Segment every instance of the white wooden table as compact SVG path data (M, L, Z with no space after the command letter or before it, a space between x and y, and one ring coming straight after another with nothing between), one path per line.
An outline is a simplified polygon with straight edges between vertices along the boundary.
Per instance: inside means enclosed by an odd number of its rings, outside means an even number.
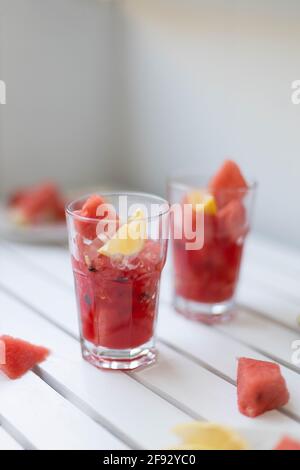
M50 358L38 368L17 381L11 381L0 375L0 449L160 449L168 447L172 441L169 430L176 424L198 419L228 423L233 426L260 429L280 428L284 434L289 431L300 434L300 367L292 363L292 343L300 337L300 329L296 321L300 313L300 253L253 236L248 243L239 295L240 311L238 318L232 323L215 327L209 327L188 321L174 312L171 303L172 288L169 265L165 269L162 286L158 332L159 363L147 369L132 373L98 371L81 359L78 337L77 317L69 255L66 249L58 247L40 247L0 242L0 331L49 347L52 351ZM280 363L291 394L290 403L282 410L268 413L254 420L242 416L238 411L236 401L236 358L240 356L275 360Z

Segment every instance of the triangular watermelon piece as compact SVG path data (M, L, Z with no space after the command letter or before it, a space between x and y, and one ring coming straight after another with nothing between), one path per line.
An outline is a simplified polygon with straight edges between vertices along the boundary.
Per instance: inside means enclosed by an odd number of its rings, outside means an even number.
M10 379L16 379L22 376L36 365L46 359L50 352L47 348L34 345L26 341L8 336L4 335L0 336L1 352L2 350L0 368Z
M286 382L281 374L280 367L274 363L246 358L240 358L238 362L238 375L237 382L238 404L240 412L245 415L252 418L260 415L267 411L280 408L288 403L289 399L289 393L287 389Z
M97 211L99 207L103 204L105 204L105 199L100 196L96 194L90 196L84 204L81 210L80 214L82 217L95 218L97 217Z
M217 202L219 208L223 207L227 204L234 199L240 199L244 196L247 189L248 185L238 165L234 161L230 160L226 160L218 171L215 175L211 180L209 184L209 188L211 192L215 195Z
M274 449L275 450L289 451L294 450L300 450L300 442L293 439L287 436L285 437L284 437Z

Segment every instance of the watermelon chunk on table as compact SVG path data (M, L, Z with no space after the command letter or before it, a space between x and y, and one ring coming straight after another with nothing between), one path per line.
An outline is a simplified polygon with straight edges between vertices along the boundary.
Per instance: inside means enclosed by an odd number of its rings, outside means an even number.
M230 160L226 160L218 171L211 180L209 184L209 189L214 195L217 201L218 207L221 208L223 207L231 201L235 199L240 199L244 196L247 189L248 189L248 185L238 165L234 161Z
M21 339L14 338L10 336L4 335L0 336L1 356L0 370L11 379L18 379L35 366L45 360L48 356L50 352L48 349L42 346L37 346Z
M274 449L275 450L289 451L294 450L300 450L300 442L287 436L285 436L278 444Z
M289 400L289 394L285 380L282 375L279 365L265 361L260 361L248 358L240 358L238 362L238 375L237 382L238 404L240 412L249 417L253 418L273 409L277 409L287 404Z

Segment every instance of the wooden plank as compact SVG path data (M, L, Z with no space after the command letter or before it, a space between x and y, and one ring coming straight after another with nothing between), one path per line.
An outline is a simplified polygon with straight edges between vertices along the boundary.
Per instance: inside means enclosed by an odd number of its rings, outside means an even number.
M78 334L78 326L77 321L75 296L72 290L67 288L62 282L61 284L48 277L43 275L43 271L35 269L25 261L21 262L16 253L5 248L5 244L0 244L1 269L0 284L12 292L38 311L65 330L69 331L74 336Z
M71 288L73 288L73 278L71 266L71 258L68 250L65 246L33 245L26 244L5 242L4 246L16 253L21 263L31 264L31 267L42 271L51 275L52 277L57 279Z
M247 243L245 257L243 265L241 282L238 291L238 300L241 304L246 305L261 312L269 317L300 331L299 321L300 311L300 292L298 288L298 279L300 275L300 267L298 263L300 255L297 251L256 236L252 235ZM71 288L73 284L69 256L66 248L58 247L30 246L8 243L8 247L21 255L35 266L56 277ZM172 271L171 249L167 260L168 261L163 273L163 287L161 297L166 301L172 302L172 280L169 276Z
M260 360L269 360L267 357L242 344L237 340L224 336L222 332L214 328L195 322L189 321L180 315L175 313L170 306L164 304L159 319L159 337L168 344L194 359L234 383L236 382L237 362L237 357L248 357ZM292 371L285 367L282 367L282 372L287 382L291 397L289 404L284 409L300 418L300 398L299 394L300 384L300 377L296 372ZM181 331L185 331L184 336Z
M3 376L0 377L0 415L22 434L26 437L33 447L39 449L65 449L69 450L84 449L123 449L127 447L87 416L58 394L37 376L30 372L21 379L16 381L12 381Z
M245 427L265 429L276 427L287 430L294 430L300 434L300 424L294 421L277 411L273 411L265 414L254 420L246 417L239 413L237 405L237 398L235 386L201 367L199 365L164 345L160 345L160 358L159 362L151 368L135 373L143 382L165 394L179 402L184 404L209 421L225 423L232 426L244 428Z
M265 333L270 325L274 328L277 335L272 339L267 341L263 341L264 347L265 348L273 353L275 345L275 353L281 356L281 360L285 361L287 360L286 345L290 341L291 337L286 335L290 333L290 332L283 330L276 325L274 326L271 322L263 320L263 324L261 323L261 319L251 316L246 312L242 312L242 324L240 318L239 320L228 325L229 331L219 332L212 330L226 341L226 347L224 344L224 351L228 346L227 341L233 341L228 338L224 337L222 333L226 333L226 335L232 336L239 340L237 343L242 349L244 348L248 354L254 357L255 353L252 348L245 348L239 341L241 339L249 344L253 342L254 341L256 347L262 343L261 339L257 342L255 338L256 334L256 330L260 330L262 328ZM176 396L176 390L174 387L173 395L169 395L164 383L157 384L154 379L151 378L150 382L146 382L149 387L158 387L158 391L161 393L167 393L172 399L177 400L184 405L187 406L185 402L180 401L180 396ZM184 323L178 330L182 338L183 337L192 338L192 334L195 336L191 331L191 336L187 335L182 335L183 327L187 332L187 324L193 325L193 332L196 325L183 319ZM288 411L299 415L299 405L293 400ZM250 338L250 343L248 341L248 335L246 338L244 332L245 326L249 321L252 325L250 329L251 333ZM299 383L288 377L289 383L289 387L291 386L293 390L297 388L299 391ZM169 324L167 325L168 331L167 340L170 341L170 326L174 320L169 317ZM216 371L221 372L223 370L220 365L216 365ZM51 284L47 287L54 293L55 288ZM161 311L160 318L165 318L163 311ZM211 365L212 359L208 357L208 364ZM236 325L235 328L231 329L231 325ZM274 334L274 329L273 328L270 334ZM279 347L277 347L277 340L279 340ZM285 371L285 373L293 374L289 371ZM170 277L166 276L166 277L169 281ZM234 360L231 364L236 364ZM146 380L144 376L141 380ZM164 289L169 292L168 288ZM200 327L205 328L202 324ZM241 331L242 335L240 338L240 332ZM201 355L196 357L200 357L203 360ZM189 405L194 406L191 402ZM236 324L236 323L238 323L238 329ZM172 345L176 347L175 343ZM210 417L206 418L210 420Z
M16 441L1 427L0 428L0 451L5 450L22 450L22 446Z
M1 321L1 329L7 333L27 339L37 344L41 343L49 347L53 352L49 359L40 366L40 376L65 397L73 402L101 422L108 423L113 428L123 433L140 447L145 448L165 448L168 444L168 430L178 423L188 421L190 417L134 380L130 376L120 372L109 373L98 370L82 360L79 343L69 336L10 297L0 292L0 299L1 309L7 313Z
M78 334L77 318L74 295L70 290L58 285L50 279L44 278L37 273L32 271L24 265L20 265L13 254L8 258L7 252L0 248L1 261L5 275L1 277L0 282L15 292L16 294L35 307L47 317L66 330L75 336ZM238 317L231 323L219 326L219 330L232 337L258 350L263 353L287 364L291 364L291 346L293 342L298 339L297 334L281 327L275 323L264 318L252 314L240 308ZM166 270L162 284L161 293L161 298L170 302L169 298L172 282ZM22 279L22 284L15 282L15 279Z
M171 417L166 411L166 402L157 397L149 399L150 392L141 386L137 394L137 383L128 381L129 377L121 373L108 374L96 370L80 360L78 348L74 340L52 326L45 327L44 320L23 309L21 314L17 315L16 309L9 306L14 302L8 297L4 305L9 313L5 322L7 331L18 328L22 335L33 341L38 341L37 336L51 346L55 354L41 366L41 374L54 388L58 387L67 398L74 400L74 394L91 408L128 434L133 439L137 440L142 447L162 448L168 446L169 429L175 424L190 420L190 416L181 413ZM277 412L269 413L255 421L249 420L238 413L236 402L236 391L234 386L201 366L160 344L160 359L158 364L144 371L132 375L162 396L184 408L191 410L191 415L239 426L279 426L283 429L293 429L300 432L298 424ZM172 331L181 331L180 337L189 340L190 334L182 335L182 329L177 329L176 324ZM126 408L124 402L119 400L120 390L126 398ZM157 401L165 402L165 407L159 406ZM134 420L130 420L130 413L134 413ZM194 324L186 322L192 329ZM195 332L191 336L198 340ZM161 318L166 318L165 311ZM180 321L187 322L179 316Z
M300 274L300 251L285 244L279 243L256 234L253 234L249 239L247 246L247 253L248 259L253 258L259 260L260 264L264 264L271 267L275 272L283 270L284 273L293 277Z
M288 298L284 298L279 291L269 287L270 286L264 286L257 282L252 282L244 278L242 281L238 290L237 300L239 304L249 307L267 317L271 320L274 320L294 330L300 333L300 326L299 322L300 312L300 306Z
M299 280L300 275L291 277L290 275L283 270L275 269L268 264L258 263L256 259L248 257L245 263L245 268L243 274L244 283L250 282L263 288L268 288L268 290L277 292L284 299L291 299L300 309L300 296L298 278Z
M231 323L219 325L216 328L230 337L234 338L243 343L251 347L256 349L266 355L272 357L280 362L284 363L288 366L293 366L292 361L292 345L295 340L299 339L299 335L272 322L267 319L257 317L256 315L239 308L238 316Z

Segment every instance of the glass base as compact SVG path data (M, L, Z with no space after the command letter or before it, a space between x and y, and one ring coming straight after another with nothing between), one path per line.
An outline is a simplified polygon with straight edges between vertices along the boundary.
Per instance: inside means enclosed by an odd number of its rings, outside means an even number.
M81 340L82 354L84 359L94 366L100 369L123 370L133 370L139 368L148 366L152 364L156 361L157 353L154 345L154 341L152 340L137 348L123 350L105 348L100 346L96 346L84 339Z
M235 317L237 313L234 299L230 299L226 301L218 303L203 303L189 300L177 295L175 297L174 304L175 308L179 313L192 320L202 322L211 325L213 324L227 322L231 320Z

